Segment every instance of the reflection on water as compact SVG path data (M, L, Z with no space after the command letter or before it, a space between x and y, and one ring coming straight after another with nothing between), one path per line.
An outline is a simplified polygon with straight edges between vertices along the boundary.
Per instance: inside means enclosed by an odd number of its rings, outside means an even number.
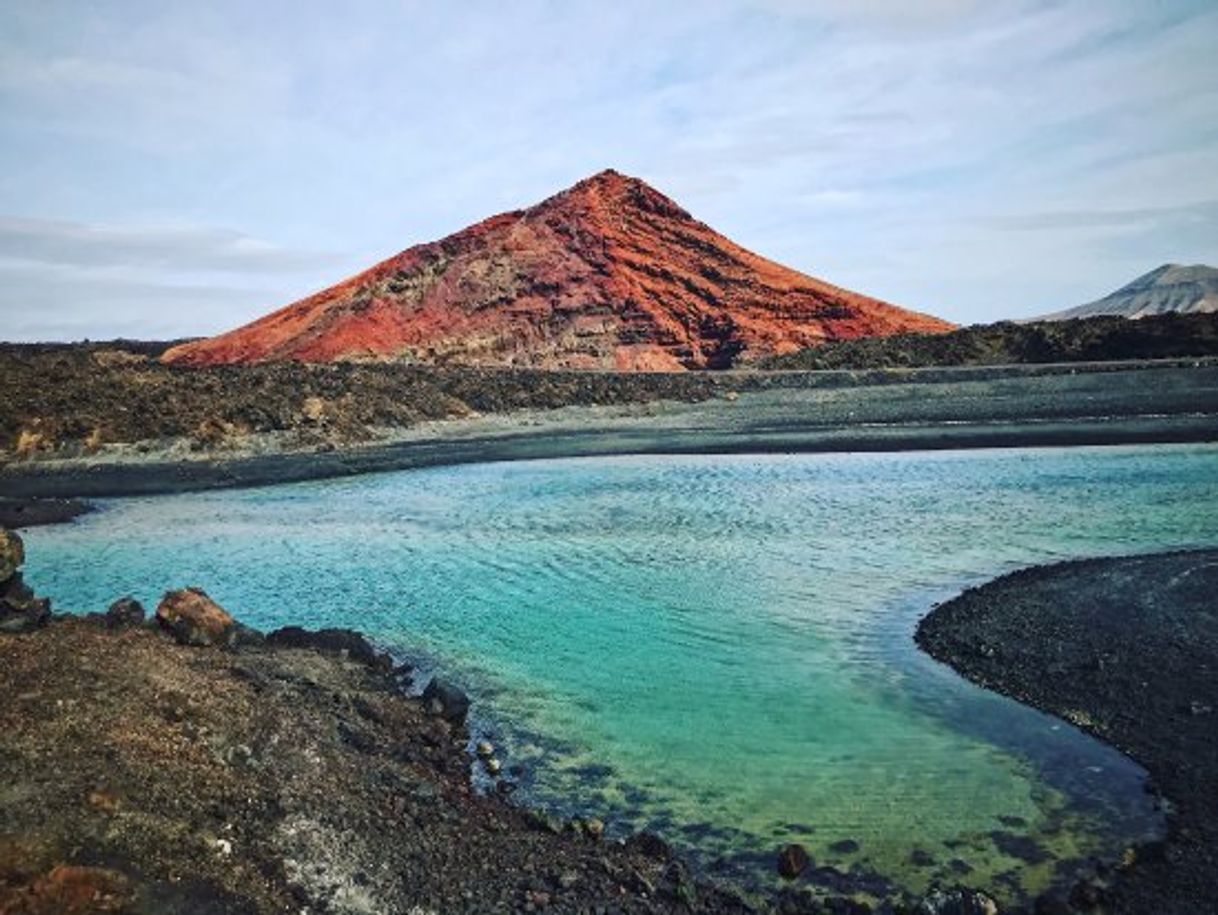
M1200 446L877 455L612 458L463 466L253 490L114 501L76 525L30 531L29 578L63 608L96 611L126 592L152 603L166 587L199 584L244 621L265 629L289 623L354 626L390 645L431 658L472 687L481 726L491 732L531 801L603 818L619 829L649 827L692 852L711 871L768 873L776 845L800 840L818 861L867 882L872 874L918 890L935 878L990 886L1001 893L1042 886L1073 859L1115 852L1155 826L1137 767L1057 721L970 686L915 651L912 626L937 598L1016 566L1079 557L1218 543L1218 448Z

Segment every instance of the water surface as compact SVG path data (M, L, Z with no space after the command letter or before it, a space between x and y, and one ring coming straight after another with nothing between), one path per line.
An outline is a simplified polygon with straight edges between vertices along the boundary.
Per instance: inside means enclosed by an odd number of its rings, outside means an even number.
M911 631L934 601L1014 567L1062 559L1218 544L1218 448L1210 446L1140 447L851 455L646 457L560 460L441 468L259 489L111 501L76 525L30 530L28 577L62 609L98 610L127 592L152 605L167 587L198 585L250 625L351 625L410 655L431 658L476 695L479 727L492 733L528 800L605 819L620 830L649 827L694 853L706 868L734 873L769 871L777 844L802 841L818 861L866 882L870 873L917 890L934 878L984 885L1010 896L1041 887L1092 854L1112 855L1156 826L1137 766L1066 725L971 686L916 651ZM911 861L918 850L935 863Z

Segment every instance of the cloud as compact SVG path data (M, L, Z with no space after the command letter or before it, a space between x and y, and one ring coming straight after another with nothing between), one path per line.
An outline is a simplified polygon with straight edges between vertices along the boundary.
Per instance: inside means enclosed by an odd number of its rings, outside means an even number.
M211 270L261 273L290 272L337 260L332 255L289 250L232 230L189 227L143 228L96 225L74 222L0 216L0 258L62 265L157 268L179 271Z
M1180 206L1049 211L1014 215L999 218L994 221L999 228L1023 232L1073 232L1092 229L1132 230L1144 231L1174 225L1203 225L1218 226L1218 199Z
M265 308L272 301L265 290L218 284L175 282L153 279L138 279L95 268L70 269L0 264L0 310L5 316L4 339L26 341L95 339L120 336L141 339L164 339L214 333L218 328L237 323L250 307Z
M335 255L293 250L231 230L182 226L157 228L113 226L0 216L0 313L5 317L5 339L34 340L116 336L159 338L213 334L301 296L334 280L333 272L349 270L351 264Z

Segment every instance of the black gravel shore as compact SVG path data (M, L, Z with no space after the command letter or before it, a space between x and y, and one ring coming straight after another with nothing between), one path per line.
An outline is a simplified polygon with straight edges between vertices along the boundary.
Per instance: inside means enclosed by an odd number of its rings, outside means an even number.
M1164 843L1132 850L1124 868L1103 870L1076 888L1070 899L1042 899L1039 911L1049 913L1075 910L1193 915L1218 909L1218 549L1080 561L1019 571L967 592L935 609L920 625L916 640L925 650L979 684L1066 719L1124 751L1145 767L1169 804L1169 835Z

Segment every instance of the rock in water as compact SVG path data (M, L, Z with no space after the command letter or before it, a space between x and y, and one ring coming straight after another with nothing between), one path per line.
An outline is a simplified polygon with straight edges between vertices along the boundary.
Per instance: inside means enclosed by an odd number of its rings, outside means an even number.
M781 850L778 857L777 868L780 875L788 879L795 879L807 869L811 862L809 855L802 845L796 844L790 844Z
M23 540L14 532L0 529L0 582L4 582L11 578L22 566L25 558Z
M456 686L445 680L433 677L422 694L422 700L429 711L451 722L460 723L464 721L468 713L470 701L467 695Z
M199 588L187 588L180 590L167 592L158 606L156 616L157 622L180 643L186 645L199 646L228 645L234 632L234 619Z
M935 889L922 899L914 911L919 915L998 915L998 907L992 898L982 892L966 888L956 888L948 890Z
M126 626L140 626L145 620L145 610L142 604L131 596L127 596L115 601L108 609L105 615L105 623L108 628L118 628Z

